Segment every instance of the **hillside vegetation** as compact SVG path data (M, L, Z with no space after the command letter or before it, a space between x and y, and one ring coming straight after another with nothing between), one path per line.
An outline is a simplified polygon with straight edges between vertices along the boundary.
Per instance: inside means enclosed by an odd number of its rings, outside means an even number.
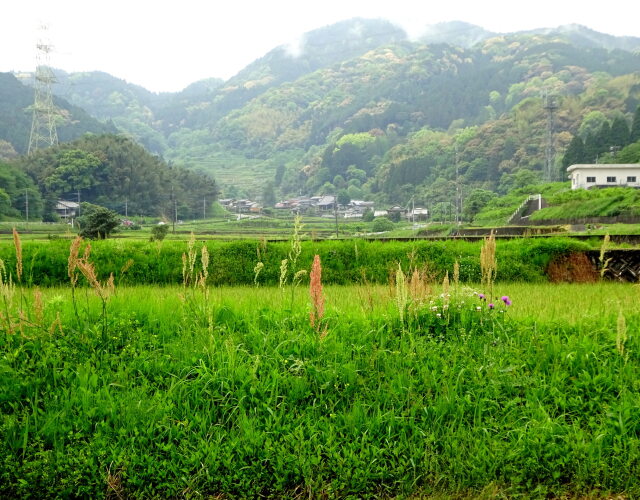
M554 180L563 179L563 153L578 139L586 141L606 123L630 126L640 100L640 39L611 37L577 26L510 34L494 34L474 26L453 23L435 26L420 40L411 42L403 31L386 21L354 19L307 33L296 47L277 47L226 82L214 80L198 82L177 94L154 94L102 73L59 74L57 92L102 120L109 120L125 133L172 163L214 175L225 195L259 198L266 185L273 184L278 197L344 192L352 199L368 198L384 203L406 204L409 200L432 207L452 202L458 185L464 200L476 190L496 192L515 175L525 170L541 181L545 162L547 117L544 95L552 96L558 106L553 118L555 160L549 176ZM597 148L617 146L610 138ZM7 142L19 153L22 149L8 138Z
M122 214L163 216L172 221L178 215L184 218L202 215L203 204L211 204L217 198L218 190L215 182L209 175L167 165L161 158L150 155L143 147L124 137L112 135L86 135L79 139L42 150L28 156L20 157L5 167L8 172L21 172L15 175L16 191L24 186L39 193L35 201L43 201L31 205L31 216L52 219L55 202L61 199L87 201L107 207ZM12 204L13 211L24 211L24 196L20 190ZM32 178L23 181L24 172ZM11 215L8 211L0 211L0 215ZM34 181L40 190L35 190Z

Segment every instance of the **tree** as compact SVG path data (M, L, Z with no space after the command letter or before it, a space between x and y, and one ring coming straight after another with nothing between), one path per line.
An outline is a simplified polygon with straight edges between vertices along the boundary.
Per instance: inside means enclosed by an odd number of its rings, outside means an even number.
M523 188L532 185L534 185L540 182L540 174L527 169L521 169L512 174L503 174L501 177L498 192L505 194L515 189Z
M152 227L150 241L161 241L165 238L168 233L169 229L169 225L165 224L160 224Z
M11 143L0 139L0 161L4 159L9 159L14 158L18 155Z
M89 188L98 182L97 175L97 170L101 165L101 161L94 154L75 149L64 151L58 156L58 165L52 173L44 180L44 184L49 193L55 193L56 195L67 194L83 189Z
M167 165L161 158L149 154L143 147L124 137L111 135L96 136L88 135L73 142L37 151L33 154L16 160L16 165L29 174L41 188L48 204L46 212L51 214L56 200L63 195L75 196L76 191L80 188L82 200L122 212L126 206L129 214L144 215L160 215L173 212L176 203L182 217L203 217L203 203L211 203L217 198L218 188L213 178L204 173Z
M18 218L26 215L28 204L29 218L32 220L38 218L42 215L42 208L43 204L39 189L35 186L32 180L24 171L13 165L0 161L0 188L8 197L8 206L5 202L0 209L0 216L7 216L13 218Z
M611 129L610 134L611 138L611 142L610 146L622 148L629 144L630 134L629 126L627 122L623 116L617 116L613 121L611 125Z
M360 188L354 185L350 185L347 189L348 196L350 197L350 200L360 200L364 198L364 191Z
M104 207L84 202L81 205L81 216L76 219L81 229L80 236L91 239L105 239L119 226L121 222L118 214Z
M372 232L383 232L393 230L395 226L393 222L389 218L385 217L379 217L374 220L372 227Z
M640 141L640 107L639 105L634 114L632 125L630 133L630 138L629 140L631 144L635 142Z
M364 212L362 218L363 222L373 222L375 217L374 216L374 212L371 208L367 208Z
M346 206L350 203L351 199L347 190L345 189L340 189L337 194L337 203L342 206Z
M281 163L279 163L276 168L274 182L276 186L280 186L282 182L283 177L285 173L285 165Z
M585 145L579 135L575 135L572 139L567 148L563 157L562 161L562 165L565 169L572 165L577 164L585 163L586 157Z
M596 110L588 113L584 118L579 128L578 135L580 135L586 143L587 141L587 137L590 135L594 136L600 132L604 123L607 122L606 116L600 111Z
M463 216L465 220L472 221L476 214L480 212L489 202L497 196L494 192L481 189L474 189L466 200L464 205Z
M262 192L262 202L263 206L267 207L271 207L275 206L277 200L276 199L275 186L273 181L268 181L265 185Z

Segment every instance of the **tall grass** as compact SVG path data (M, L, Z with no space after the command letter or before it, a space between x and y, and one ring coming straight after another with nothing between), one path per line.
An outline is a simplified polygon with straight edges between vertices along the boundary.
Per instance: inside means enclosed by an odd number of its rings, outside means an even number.
M379 286L366 281L349 287L322 286L319 256L311 270L310 296L295 293L284 306L279 287L207 287L211 269L208 247L194 241L185 252L182 284L174 287L120 287L108 296L109 315L99 291L109 287L99 280L88 250L80 257L79 245L70 249L76 266L66 274L95 284L83 307L74 308L74 288L23 289L30 321L21 320L18 303L5 301L8 317L21 327L0 334L0 494L4 497L313 497L475 497L483 495L502 497L635 497L640 495L640 441L638 396L640 311L637 286L616 284L568 285L495 284L495 291L511 297L490 307L472 284L459 281L461 269L438 285L425 268L397 266L393 283ZM97 330L90 318L103 318L107 337L87 334ZM5 266L2 283L14 283Z
M391 242L369 241L301 241L292 253L292 242L266 243L258 241L220 242L198 242L199 247L206 245L210 258L208 283L212 285L247 285L251 284L276 285L280 282L282 261L286 259L284 275L288 284L298 271L310 269L314 256L318 253L323 263L323 281L328 284L348 284L360 281L365 277L369 283L386 283L390 273L395 273L399 262L403 269L427 268L436 280L441 282L447 272L451 273L457 260L459 267L459 280L481 282L480 251L481 243L461 241L439 241ZM185 250L185 242L163 241L159 242L113 240L92 242L92 256L101 280L106 280L113 271L117 284L178 284L183 282L182 267L182 255ZM519 281L535 282L548 280L546 270L550 261L562 255L598 248L599 243L589 244L564 238L524 239L495 242L495 254L498 262L502 262L497 280L502 282ZM25 242L22 246L24 267L23 280L26 284L48 286L65 284L70 279L65 270L69 254L69 242L57 240L48 242ZM15 268L15 251L13 245L0 244L0 256L9 267ZM256 256L258 247L261 252L258 261L263 263L257 280L256 276ZM295 271L291 268L296 255Z

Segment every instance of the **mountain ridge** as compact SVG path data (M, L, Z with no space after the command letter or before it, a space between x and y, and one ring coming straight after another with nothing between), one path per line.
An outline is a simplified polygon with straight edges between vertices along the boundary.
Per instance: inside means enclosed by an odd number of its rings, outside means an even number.
M611 121L616 113L629 118L640 99L640 54L630 51L640 47L640 37L612 37L575 24L513 33L494 33L469 23L454 22L435 25L414 40L392 23L381 20L352 19L316 30L302 36L297 51L287 46L276 47L226 81L211 79L192 84L180 92L156 94L105 74L60 74L60 82L76 81L63 92L66 99L113 123L148 149L174 163L213 173L229 188L254 197L267 182L274 182L280 193L351 188L352 194L396 198L405 196L384 187L384 179L413 178L414 182L434 184L441 177L450 183L451 173L445 165L409 162L399 166L394 148L404 146L416 159L425 156L411 145L411 136L427 131L417 143L429 150L424 138L448 142L476 126L479 135L490 134L483 140L498 144L492 133L510 134L507 123L520 123L520 116L528 115L537 127L530 136L513 134L511 140L544 140L545 119L541 96L544 92L554 92L569 109L559 112L557 149L560 153L591 112ZM483 167L466 150L470 182L496 190L502 175L510 175L522 168L540 171L543 154L539 143L528 147L505 142L506 154L488 154L491 164ZM417 169L425 174L407 176L389 168ZM448 145L439 162L452 162Z

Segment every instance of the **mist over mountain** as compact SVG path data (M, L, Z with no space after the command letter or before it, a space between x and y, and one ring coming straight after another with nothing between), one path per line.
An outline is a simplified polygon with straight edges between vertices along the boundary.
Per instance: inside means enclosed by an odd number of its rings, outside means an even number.
M303 193L314 194L348 190L351 197L368 197L397 202L413 197L422 200L443 200L449 197L454 176L459 175L467 189L499 189L502 182L524 169L539 177L543 169L547 118L543 96L551 93L560 105L554 118L556 177L561 178L560 158L571 139L622 116L628 123L640 101L640 37L615 37L575 25L500 35L460 21L429 26L417 39L412 39L400 28L385 20L353 19L306 33L295 43L273 49L225 82L214 79L196 82L178 93L156 94L101 72L67 74L58 70L54 92L97 119L110 124L170 162L213 174L227 193L258 197L266 185L272 185L281 196ZM23 113L33 99L33 92L13 78L0 80L0 104L6 111L14 101L12 116ZM0 137L23 153L25 142L22 133L0 123ZM19 100L6 97L8 93L24 96Z

